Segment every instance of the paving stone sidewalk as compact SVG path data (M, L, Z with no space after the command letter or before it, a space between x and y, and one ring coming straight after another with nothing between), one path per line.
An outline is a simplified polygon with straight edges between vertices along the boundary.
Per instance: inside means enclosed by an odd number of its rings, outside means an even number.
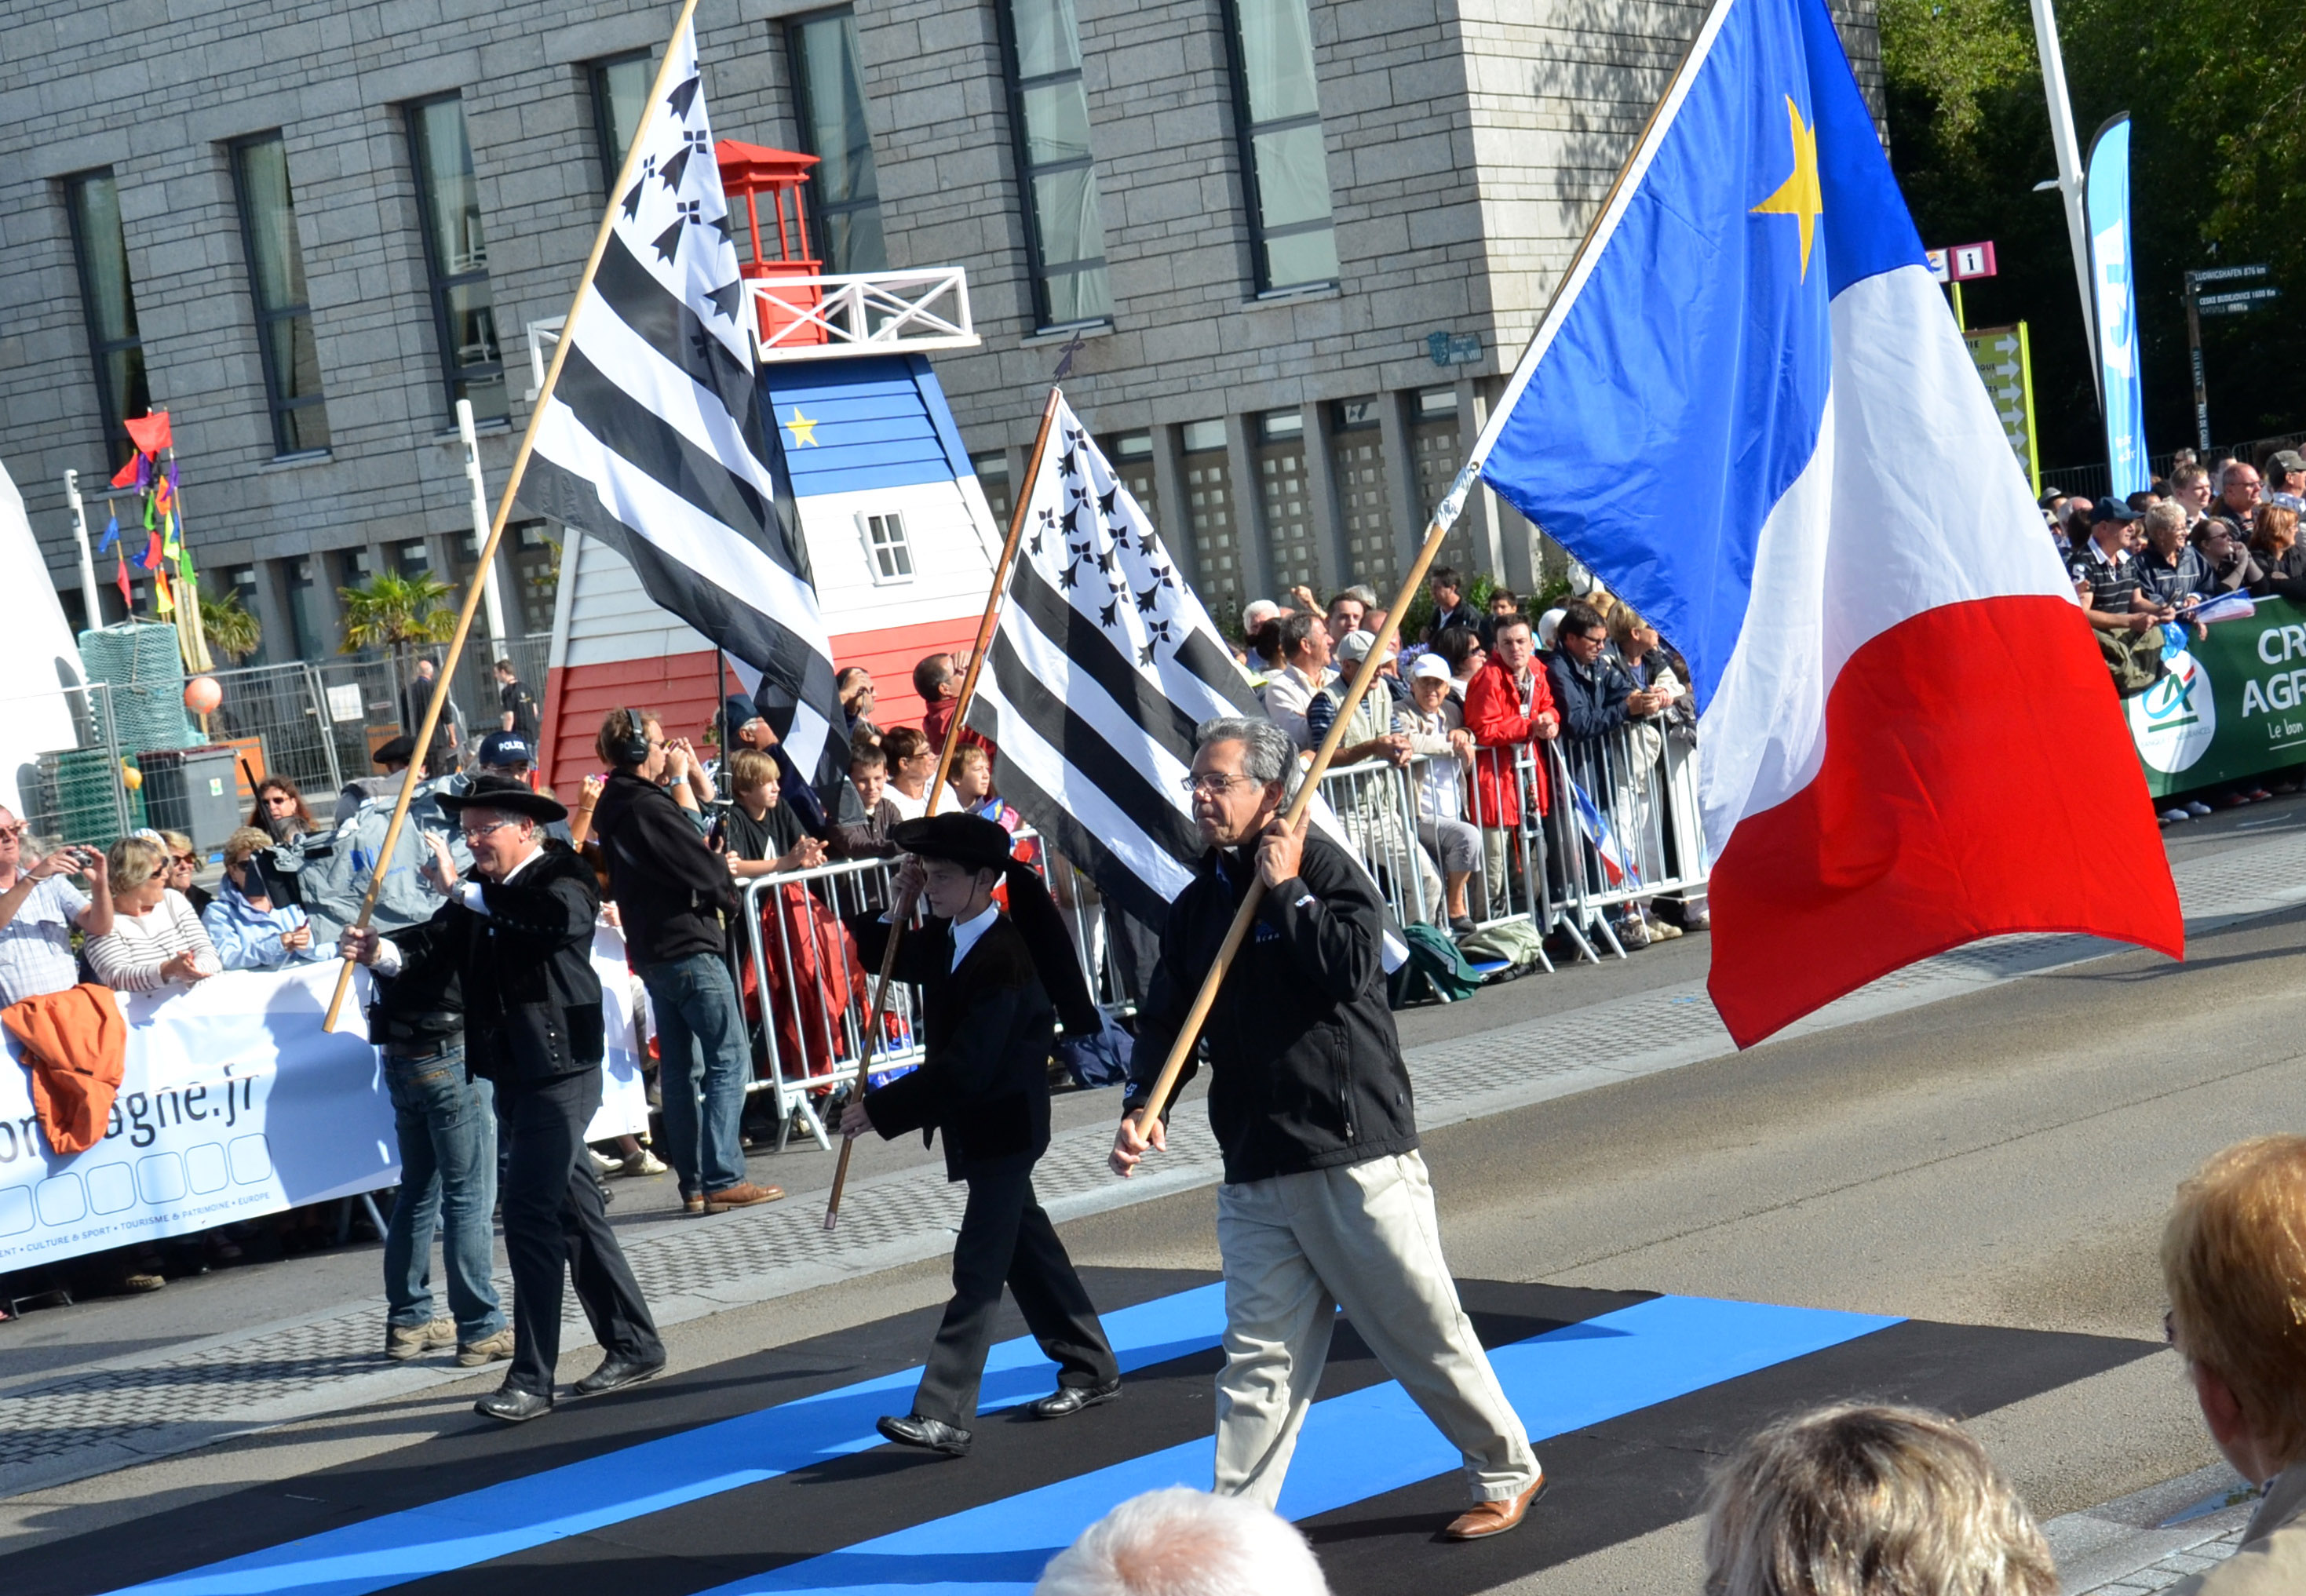
M380 1294L285 1323L90 1365L0 1390L0 1498L81 1479L274 1424L357 1407L471 1375L441 1360L389 1366L380 1360ZM683 1223L626 1240L628 1258L662 1323L672 1324L940 1255L961 1219L961 1196L935 1163L867 1179L850 1188L836 1233L822 1229L822 1208L810 1198ZM1698 982L1685 982L1409 1050L1422 1128L1436 1128L1725 1055L1733 1046ZM1792 1028L1789 1036L1829 1030L2094 958L2113 946L2081 935L1996 938L1926 960L1878 981ZM1157 1171L1122 1183L1103 1165L1111 1131L1100 1124L1058 1135L1035 1176L1044 1203L1060 1222L1217 1182L1220 1162L1203 1114L1179 1114ZM2190 925L2198 931L2306 901L2306 836L2250 845L2182 864L2175 869ZM572 1353L591 1344L588 1329L576 1319L563 1339Z

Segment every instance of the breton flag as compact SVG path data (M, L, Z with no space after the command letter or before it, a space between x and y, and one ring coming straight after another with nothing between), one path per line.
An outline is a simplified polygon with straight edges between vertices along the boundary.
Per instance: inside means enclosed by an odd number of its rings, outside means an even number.
M534 508L608 542L634 567L648 596L730 655L799 770L816 781L845 767L831 652L814 591L802 573L775 509L776 490L758 403L745 296L697 65L693 27L686 22L670 46L670 90L645 121L632 182L612 201L613 226L590 293L564 334L565 361L540 425L521 497Z
M1701 717L1700 786L1707 839L1714 854L1712 999L1741 1046L1892 969L1981 936L2020 931L2086 931L2182 954L2183 924L2137 759L2101 657L1929 269L1823 0L1717 0L1499 405L1476 457L1484 478L1670 637L1690 661Z
M999 619L969 713L969 725L998 747L1002 795L1125 913L1157 927L1202 854L1183 783L1191 770L1198 723L1220 715L1264 716L1252 689L1137 502L1122 484L1069 406L1059 400L1042 458L1033 464L1025 524Z

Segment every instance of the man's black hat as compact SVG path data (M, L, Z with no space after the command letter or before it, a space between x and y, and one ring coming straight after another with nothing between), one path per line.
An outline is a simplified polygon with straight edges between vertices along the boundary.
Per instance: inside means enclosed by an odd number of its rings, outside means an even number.
M406 764L413 763L415 753L415 743L412 737L402 734L376 747L372 755L372 761L380 766L396 764Z
M568 811L556 800L533 790L515 778L483 774L463 795L441 794L438 799L441 808L455 819L465 807L481 807L525 816L542 824L566 819Z
M1056 1008L1065 1033L1078 1037L1099 1032L1103 1021L1090 994L1072 942L1045 885L1030 866L1012 857L1012 840L1002 825L980 816L953 812L902 822L890 831L890 839L899 849L926 859L941 859L974 870L999 871L1007 883L1009 917L1023 939L1044 988Z

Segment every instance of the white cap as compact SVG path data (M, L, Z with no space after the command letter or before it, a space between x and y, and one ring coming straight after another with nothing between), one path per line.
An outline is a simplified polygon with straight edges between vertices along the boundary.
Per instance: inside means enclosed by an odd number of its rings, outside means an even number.
M1337 643L1336 653L1340 659L1353 662L1357 662L1366 658L1376 640L1374 634L1363 629L1357 629L1349 633Z
M1420 656L1411 667L1410 677L1412 681L1428 679L1448 680L1451 679L1452 673L1448 663L1438 653L1427 653Z

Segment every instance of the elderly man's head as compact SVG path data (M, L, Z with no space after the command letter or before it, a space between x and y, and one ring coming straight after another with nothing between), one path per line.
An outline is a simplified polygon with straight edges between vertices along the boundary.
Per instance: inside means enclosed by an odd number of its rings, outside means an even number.
M1332 655L1332 640L1322 619L1307 613L1297 613L1281 619L1280 639L1285 663L1310 674L1326 666Z
M1843 1404L1780 1421L1755 1437L1716 1473L1708 1496L1704 1590L1712 1596L1899 1596L1916 1592L1961 1592L1967 1596L2055 1596L2060 1583L2049 1549L2028 1510L1977 1442L1949 1418L1912 1409Z
M1268 599L1256 599L1244 605L1242 617L1244 635L1252 636L1267 622L1277 619L1282 613L1282 608L1277 602Z
M540 844L537 823L528 815L471 803L461 807L457 821L476 869L483 875L498 881L535 851Z
M2166 559L2186 541L2187 517L2184 508L2176 502L2165 500L2156 504L2145 513L2142 524L2144 535L2148 545L2158 558Z
M949 653L939 653L925 656L917 662L912 673L912 681L916 693L927 704L934 704L944 698L958 695L954 656Z
M1302 1533L1271 1510L1238 1498L1221 1498L1184 1487L1173 1487L1136 1497L1117 1506L1046 1565L1033 1596L1323 1596L1328 1590L1319 1563Z
M2235 461L2227 465L2221 472L2219 481L2219 499L2225 511L2245 518L2258 503L2262 494L2261 478L2258 471L2246 462Z
M0 806L0 872L10 872L17 868L23 854L23 841L27 827L15 814L4 806Z
M2244 1141L2215 1155L2182 1184L2164 1231L2160 1260L2170 1308L2167 1327L2171 1341L2185 1362L2212 1438L2239 1472L2259 1483L2306 1457L2306 1137L2268 1136Z
M1221 717L1203 722L1197 730L1197 751L1187 785L1199 836L1205 847L1239 847L1259 834L1286 801L1287 775L1295 765L1296 749L1287 734L1269 721L1245 717Z

